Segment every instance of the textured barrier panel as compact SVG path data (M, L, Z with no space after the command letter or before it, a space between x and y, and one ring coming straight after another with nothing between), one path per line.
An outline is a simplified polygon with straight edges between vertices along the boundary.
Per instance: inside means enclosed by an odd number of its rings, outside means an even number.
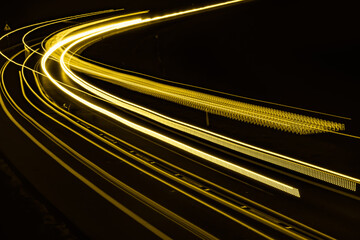
M293 133L300 134L311 134L325 132L333 132L346 129L344 124L298 114L290 112L262 106L246 103L183 88L169 85L138 77L108 69L76 58L71 59L71 67L85 73L128 89L186 106L236 120Z

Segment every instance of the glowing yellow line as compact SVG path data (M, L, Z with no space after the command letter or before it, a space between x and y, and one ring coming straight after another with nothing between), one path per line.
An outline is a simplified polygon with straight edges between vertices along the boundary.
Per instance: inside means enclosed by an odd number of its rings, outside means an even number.
M209 5L202 7L191 9L187 10L164 15L151 18L149 18L143 19L144 22L159 21L157 20L167 19L180 16L183 15L187 15L193 13L207 10L229 5L239 3L245 1L243 0L234 0L230 1L227 1L215 4Z
M360 182L360 180L337 172L333 171L311 164L292 158L279 154L257 147L211 132L207 130L184 123L160 114L150 110L116 97L93 86L85 82L74 74L66 65L64 59L67 52L74 46L85 40L104 33L101 31L99 32L95 32L81 37L72 43L65 49L61 55L60 63L63 69L69 77L70 77L76 82L93 93L95 89L95 94L99 95L111 102L112 100L107 97L109 96L113 99L119 100L120 105L125 108L124 103L129 104L138 108L138 111L132 110L143 115L140 111L144 110L154 115L149 118L155 119L159 116L165 119L172 121L172 123L168 121L168 124L177 129L183 131L173 123L177 123L183 125L182 127L189 127L202 132L224 140L229 141L229 143L215 142L218 144L243 153L260 158L265 161L289 168L296 171L338 185L356 191L356 183L349 186L339 181L332 181L335 180L328 176L322 176L321 173L312 173L311 171L307 174L308 169L302 169L302 166L304 166L338 176L354 182ZM208 140L210 137L204 137L201 132L196 134L196 136ZM239 145L250 149L238 149ZM277 162L285 160L290 161L290 163ZM263 156L259 155L261 152L269 155ZM289 165L293 163L300 164L299 166ZM185 131L193 134L190 129ZM104 30L108 31L109 29Z
M83 104L116 120L132 128L151 136L161 140L186 151L208 160L212 162L242 174L271 186L299 197L299 191L295 188L259 174L231 163L199 150L178 141L134 123L98 106L85 100L69 91L60 85L49 73L46 68L46 61L58 48L78 39L90 35L127 27L142 23L141 18L124 22L117 23L94 29L71 36L53 46L46 52L41 61L41 66L43 71L52 82L56 86L65 93ZM166 18L164 17L156 17L155 20ZM169 17L175 16L174 14L170 14ZM185 11L188 12L195 12L193 11Z

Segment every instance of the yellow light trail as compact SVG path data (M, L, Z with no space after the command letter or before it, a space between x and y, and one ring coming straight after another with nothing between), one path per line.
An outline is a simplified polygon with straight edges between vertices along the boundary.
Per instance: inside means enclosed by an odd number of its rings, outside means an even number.
M99 27L72 35L53 45L44 55L41 60L41 68L51 82L58 88L69 96L90 108L107 116L121 123L150 136L156 138L183 150L195 155L226 168L273 187L286 192L295 196L300 197L299 190L293 187L270 178L263 175L244 168L197 149L188 145L152 130L130 121L114 113L88 101L84 99L65 88L54 79L48 71L46 67L46 62L54 52L66 45L81 38L95 34L100 34L109 31L117 30L139 24L155 21L204 10L225 5L224 3L220 5L218 4L195 10L195 9L178 13L166 15L161 17L157 17L152 20L148 19L143 20L139 18L131 20L114 23ZM227 4L230 4L241 1L231 1ZM64 63L60 62L62 67L64 68ZM71 76L71 72L67 74Z
M194 97L188 101L193 105L198 106L200 102L206 105L205 109L210 109L215 106L219 105L217 112L226 111L225 115L229 115L229 105L244 104L238 102L180 88L171 91L172 86L161 84L137 77L124 74L81 61L73 57L73 55L67 54L71 49L85 41L112 30L108 28L86 34L84 34L70 44L61 54L60 63L65 73L78 84L89 91L109 102L137 113L148 118L176 129L217 144L279 166L334 184L356 192L356 185L360 180L343 174L286 156L244 143L210 131L171 118L151 110L119 98L100 89L88 83L73 73L67 65L99 78L109 80L113 83L118 84L122 81L122 86L135 90L143 93L147 93L147 88L158 84L160 86L152 88L150 95L167 94L171 100L182 92L187 92L179 97L183 103L187 97ZM302 132L320 130L322 126L326 126L335 130L341 128L341 124L323 120L263 107L250 104L245 104L247 107L247 113L252 112L254 107L259 109L255 111L259 115L265 115L267 111L274 112L277 117L269 121L275 125L280 125L285 123L286 127L290 125ZM288 118L298 119L300 124L292 124L293 120ZM302 125L306 125L309 130L303 130ZM231 109L232 114L238 111ZM132 89L131 85L136 86Z

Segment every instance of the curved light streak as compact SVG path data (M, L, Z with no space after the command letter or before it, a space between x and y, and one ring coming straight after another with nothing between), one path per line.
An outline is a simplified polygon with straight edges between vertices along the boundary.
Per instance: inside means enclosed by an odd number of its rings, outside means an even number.
M152 130L130 121L114 113L88 101L75 94L64 87L55 80L48 71L45 64L52 54L65 45L84 37L94 34L99 34L108 31L117 30L121 28L124 28L151 21L148 19L143 20L141 19L133 19L135 20L124 21L99 27L95 29L93 29L70 36L52 46L44 55L41 60L41 67L43 71L48 78L55 86L68 95L81 103L94 110L104 114L113 119L131 128L168 143L183 150L226 168L241 174L288 193L300 197L299 190L286 184L280 182L257 173L234 164L202 151L176 140ZM166 18L165 16L154 18L157 20ZM196 10L186 11L186 13L192 13ZM170 14L169 17L174 17L174 14Z
M75 58L71 60L71 67L84 73L101 79L139 93L145 94L196 109L240 121L293 133L300 134L309 134L338 131L346 129L344 124L303 115L298 114L276 109L237 101L200 92L169 85L122 73L108 69Z
M193 125L182 122L136 104L127 101L111 94L90 84L79 77L70 70L66 63L66 62L70 62L68 51L84 41L102 33L101 32L88 35L73 42L65 49L61 55L60 62L62 68L67 75L78 84L87 90L111 103L126 109L173 128L200 138L217 144L247 155L255 157L264 161L290 169L345 188L355 191L356 189L356 182L360 182L358 179L308 163L283 155L276 153L227 137ZM93 70L88 66L89 71L94 72L98 70L101 71L95 74L98 76L103 76L101 69L96 68ZM71 66L75 66L76 69L79 69L78 65L71 64ZM127 75L127 79L133 77Z
M87 90L109 102L166 125L173 128L190 134L205 140L209 141L236 151L291 170L322 180L356 192L356 185L360 180L346 175L302 161L280 154L269 151L265 149L250 145L236 140L174 119L117 97L88 83L73 73L67 65L70 65L76 69L105 80L112 79L112 83L118 84L121 80L126 85L131 85L131 82L135 82L142 90L153 83L151 81L128 75L86 63L70 56L69 51L76 46L87 40L108 32L113 30L110 28L103 29L99 27L99 31L85 33L76 40L64 43L64 45L71 42L61 54L60 61L61 66L67 75L78 84ZM216 99L218 102L223 101L227 106L234 103L239 104L238 102L193 91L195 96L206 95L207 99L202 99L203 103L214 107L212 99ZM333 122L302 116L297 114L293 114L302 121L301 119L307 119L320 125L324 123L329 124L335 128L339 127ZM277 113L277 111L285 113L283 122L289 122L287 118L287 112L259 106L255 106L259 108L259 112L268 110ZM172 87L161 83L155 92L161 91L167 93L167 90ZM177 88L178 90L170 92L170 94L180 92L185 89ZM201 100L197 99L193 102L197 103ZM247 104L251 107L256 105ZM279 115L278 119L282 119ZM225 107L225 110L229 109Z

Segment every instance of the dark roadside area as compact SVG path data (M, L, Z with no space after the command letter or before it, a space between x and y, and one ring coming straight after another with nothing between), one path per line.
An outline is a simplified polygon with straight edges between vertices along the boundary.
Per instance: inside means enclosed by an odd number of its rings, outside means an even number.
M0 152L0 227L0 239L4 240L17 239L51 239L68 240L85 239L86 237L71 225L64 216L37 192L17 171L6 159Z

